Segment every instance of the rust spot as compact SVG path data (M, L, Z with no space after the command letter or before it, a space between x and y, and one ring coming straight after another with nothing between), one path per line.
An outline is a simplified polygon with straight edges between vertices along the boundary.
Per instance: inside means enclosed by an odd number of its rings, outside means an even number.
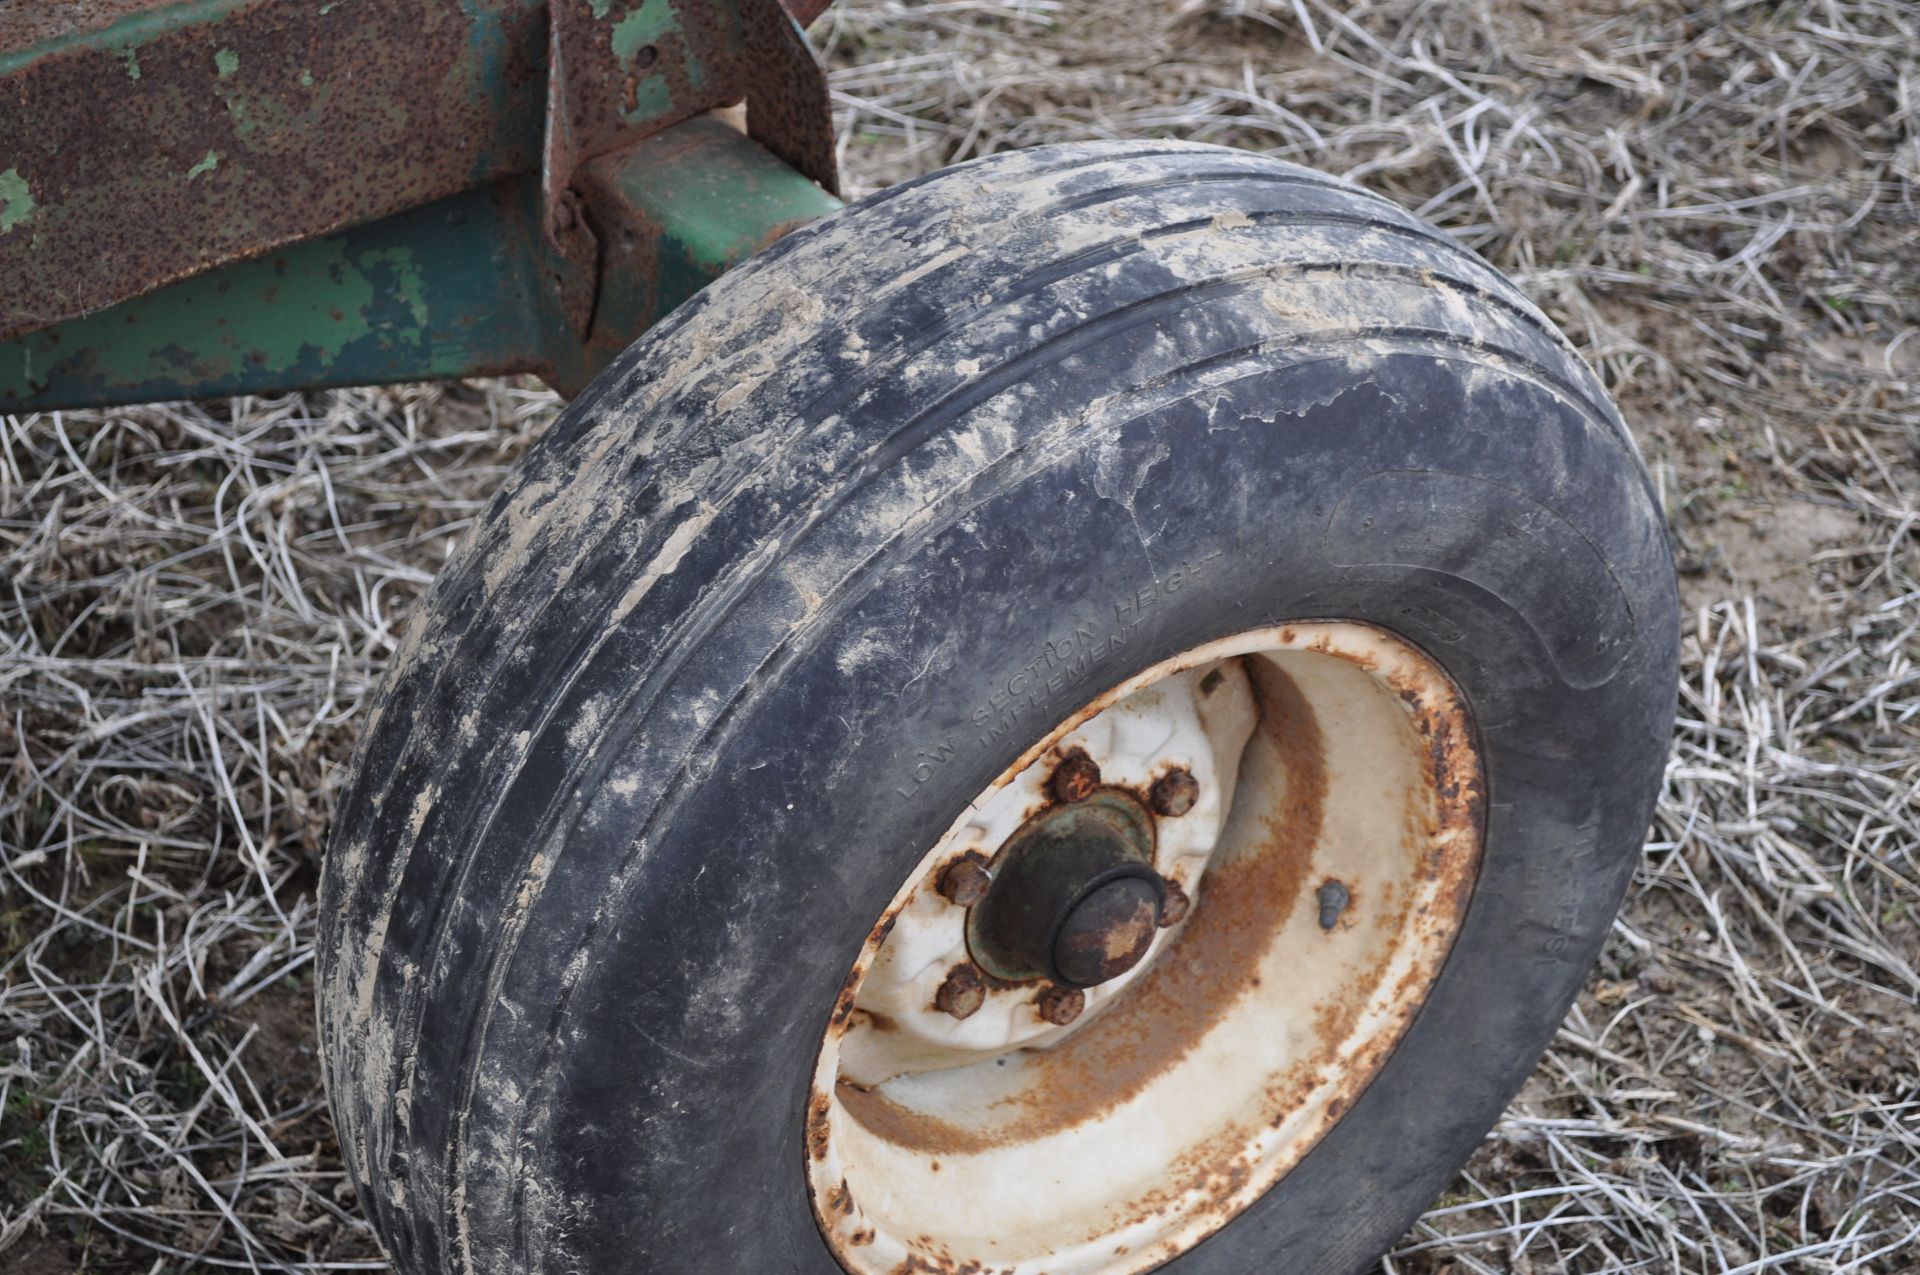
M1030 987L1032 980L1012 980L1000 978L988 971L975 966L983 984L988 991L1002 991Z
M987 1268L972 1260L960 1265L947 1255L932 1253L912 1254L892 1270L891 1275L988 1275ZM929 1249L935 1246L929 1237L921 1236L918 1242Z
M815 1092L809 1100L806 1128L806 1139L809 1156L815 1160L825 1159L830 1144L832 1099L827 1093Z
M1168 928L1179 924L1187 915L1191 906L1190 896L1179 882L1169 877L1163 879L1166 892L1166 899L1162 912L1160 922L1161 927Z
M1253 1167L1241 1150L1251 1141L1253 1130L1240 1125L1227 1125L1211 1137L1192 1146L1165 1169L1163 1185L1131 1204L1126 1221L1143 1222L1197 1195L1204 1201L1198 1210L1199 1215L1215 1214L1222 1223L1231 1212L1231 1201L1249 1182ZM1178 1245L1169 1247L1167 1257L1177 1256Z
M0 61L16 60L0 102L0 135L40 206L77 215L42 218L33 235L0 236L0 341L68 320L209 269L519 174L550 172L545 198L559 232L563 194L582 163L748 95L755 138L831 191L835 187L834 140L824 74L776 0L721 5L674 3L674 27L623 60L611 30L639 0L622 0L611 15L604 0L459 4L446 0L388 0L337 14L321 0L261 0L219 6L218 20L153 22L137 41L137 77L129 78L131 45L108 30L117 17L161 10L158 0L43 0L0 6ZM116 155L130 136L144 139L149 163L73 163L69 157ZM205 181L184 180L191 162L217 151L221 163ZM219 76L208 53L216 40L236 61ZM798 14L818 13L824 0L795 0Z
M742 0L733 7L744 27L746 64L752 71L747 80L747 122L750 135L777 156L830 192L838 193L836 146L826 75L807 42L776 0ZM709 10L716 6L684 5L681 12Z
M0 58L19 57L0 102L0 134L43 207L85 211L0 240L0 339L86 313L226 262L412 207L533 166L539 156L524 142L532 130L501 127L501 104L482 81L539 77L538 38L545 13L534 5L505 6L484 14L429 0L356 6L354 18L326 17L324 3L224 5L220 20L156 23L137 45L138 80L127 76L127 44L102 29L116 13L157 9L152 0L87 0L83 3L0 5ZM323 85L352 82L355 91L326 94L323 117L299 77L305 71ZM143 141L142 162L73 163L72 156L120 156L133 136ZM201 181L184 181L187 164L217 150L220 166ZM214 41L238 59L231 75L215 75ZM485 68L478 48L499 48L501 65Z

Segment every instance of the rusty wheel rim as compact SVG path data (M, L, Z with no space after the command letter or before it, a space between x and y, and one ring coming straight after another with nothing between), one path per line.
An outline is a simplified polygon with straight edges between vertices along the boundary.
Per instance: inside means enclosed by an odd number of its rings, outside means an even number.
M1151 1269L1193 1247L1270 1189L1342 1116L1384 1064L1436 980L1465 912L1479 864L1482 772L1465 703L1443 671L1414 646L1368 624L1319 622L1258 629L1187 651L1106 692L1041 739L974 801L921 861L877 923L849 975L818 1054L808 1114L808 1179L816 1216L835 1256L854 1275L910 1270L1119 1275ZM1010 855L1054 829L1064 807L1097 800L1117 810L1106 823L1130 830L1135 809L1151 822L1144 853L1163 884L1156 934L1108 981L1085 987L987 973L972 918L998 882L1016 880ZM1139 833L1126 832L1121 857L1141 854Z

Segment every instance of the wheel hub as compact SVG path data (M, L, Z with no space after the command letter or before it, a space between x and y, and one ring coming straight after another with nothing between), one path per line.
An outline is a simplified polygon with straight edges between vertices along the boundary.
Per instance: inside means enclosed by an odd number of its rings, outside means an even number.
M1098 715L983 797L930 855L926 883L892 919L888 939L861 985L853 1018L858 1027L841 1043L840 1073L852 1083L874 1087L900 1076L967 1066L1025 1047L1049 1047L1085 1029L1150 968L1181 931L1232 804L1240 753L1254 727L1256 710L1247 678L1231 666L1215 675L1190 669Z
M991 869L992 883L968 916L967 938L972 955L984 971L1006 982L1044 977L1060 987L1083 989L1107 983L1134 968L1147 953L1160 923L1168 890L1153 866L1154 820L1133 796L1107 790L1047 811L1006 843Z

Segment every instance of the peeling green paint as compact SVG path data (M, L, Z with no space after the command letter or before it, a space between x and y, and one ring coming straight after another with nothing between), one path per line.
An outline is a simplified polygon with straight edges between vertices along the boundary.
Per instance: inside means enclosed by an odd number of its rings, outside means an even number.
M35 204L27 184L16 168L10 168L0 173L0 234L10 233L15 227L29 220L33 213Z
M0 78L10 77L35 61L75 49L134 48L143 46L181 28L185 24L224 16L235 7L235 0L178 0L174 3L143 5L100 28L76 21L48 38L0 51ZM0 11L5 11L10 0L0 0Z
M216 82L212 90L225 103L236 136L244 141L251 138L257 130L246 89L242 85ZM222 48L215 52L215 64L219 81L229 80L240 68L240 55L232 48ZM273 99L269 96L265 100L270 106Z
M657 43L661 38L677 29L677 22L667 0L646 0L641 6L615 23L612 31L611 46L616 59L624 67L630 67L640 49Z
M546 343L562 341L565 328L542 308L539 255L520 246L535 244L532 216L538 191L526 182L520 212L510 216L491 190L474 191L380 222L299 244L172 284L115 307L0 345L0 412L59 403L139 401L253 392L268 385L339 385L461 376L474 370L523 371L539 366Z
M258 129L251 105L253 98L239 85L215 84L214 91L224 103L232 123L235 136L244 141L251 138ZM270 95L259 100L271 111L278 105ZM278 114L287 114L283 108Z
M631 106L622 107L622 116L630 122L656 119L666 114L671 106L671 86L664 76L654 76L636 85L632 94Z
M363 275L380 283L381 294L390 296L405 307L417 328L424 329L430 325L422 272L411 247L398 246L384 249L368 249L360 252L357 265Z
M615 23L611 33L611 47L619 66L631 72L639 52L677 31L678 21L667 0L646 0L641 6ZM670 83L664 75L651 75L642 79L630 89L628 102L622 105L621 114L629 123L654 119L666 114L672 106ZM689 61L689 79L698 82L701 70L697 62Z
M18 170L0 170L0 252L9 262L0 298L54 296L65 335L46 328L29 355L37 377L56 364L74 387L89 375L68 324L113 303L140 280L111 253L97 273L98 244L120 236L89 233L96 223L112 230L139 223L170 198L212 203L189 220L178 251L147 270L149 279L257 247L226 224L276 226L276 235L313 234L299 210L321 203L308 195L309 184L345 170L334 205L352 208L355 219L389 217L399 189L410 199L474 184L534 170L540 159L542 93L527 93L513 73L542 59L547 32L539 17L548 0L400 0L399 4L346 6L344 0L71 0L75 4L139 8L141 21L95 30L70 43L83 74L45 72L70 101L94 100L116 132L147 136L159 168L131 182L101 180L83 191L86 201L52 182L49 157L86 144L84 129L53 130L46 119L0 109L0 158ZM548 304L535 296L487 294L477 268L444 260L436 245L453 233L443 221L413 221L409 251L367 243L347 280L381 280L377 315L362 325L354 316L373 303L342 281L335 296L342 316L305 309L312 330L284 344L224 328L189 342L166 330L157 307L123 311L88 328L85 353L104 376L109 350L138 347L112 383L150 389L303 383L300 378L454 375L466 370L519 366L536 356L574 369L590 359L563 315L535 337L525 312ZM587 0L597 19L590 31L618 70L609 83L628 124L655 123L712 103L689 86L702 79L732 91L744 42L735 0L717 0L725 19L694 24L683 20L701 0ZM677 226L662 243L661 285L649 275L603 288L614 297L630 291L629 318L608 326L606 345L623 344L726 264L726 255L707 251L703 234ZM434 16L420 42L437 56L435 78L417 93L392 89L420 75L401 58L386 80L356 71L348 83L333 74L333 66L389 68L386 61L359 55L363 19L416 5ZM509 248L470 235L457 241L494 267L512 258L517 288L547 288L543 245L523 245L518 221ZM448 144L369 157L356 139L363 134L411 139L444 133ZM291 283L254 303L282 317L300 313ZM0 391L28 354L12 358L18 339L0 343ZM329 57L329 84L320 90L315 67L297 62L317 46ZM406 181L361 180L374 157ZM750 176L785 189L784 169L770 162ZM738 201L743 178L718 183L714 201ZM347 138L336 120L344 95L352 98ZM203 346L236 364L197 363ZM80 278L92 291L65 292L63 275ZM348 15L332 27L314 16L337 9ZM770 227L747 215L756 246ZM751 145L730 131L714 148ZM442 281L457 276L464 293L450 293ZM200 305L228 304L202 289ZM46 253L23 251L44 234ZM284 262L290 249L276 246L271 260ZM116 393L97 380L89 394ZM479 203L452 204L469 217ZM220 274L221 288L245 276ZM675 182L694 181L683 164ZM537 191L536 177L514 185ZM211 149L189 160L201 140ZM8 315L30 311L1 303ZM222 314L236 328L238 310ZM191 184L212 173L208 188Z
M249 139L256 132L257 124L252 117L245 100L237 97L227 99L227 108L234 125L235 135L243 140Z

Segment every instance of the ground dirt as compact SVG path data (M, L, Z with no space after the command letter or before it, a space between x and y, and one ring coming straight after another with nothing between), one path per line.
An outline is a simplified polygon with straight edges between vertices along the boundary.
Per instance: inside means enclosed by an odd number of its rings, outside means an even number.
M1175 0L1117 7L1088 0L852 0L814 28L832 67L847 183L857 193L980 153L1071 138L1175 136L1259 149L1355 178L1430 218L1512 275L1588 355L1634 427L1670 517L1687 609L1684 681L1674 756L1642 869L1601 962L1538 1071L1453 1187L1382 1263L1386 1275L1483 1272L1896 1273L1920 1268L1920 548L1920 12L1904 0L1378 0ZM326 824L368 699L415 598L556 403L536 386L489 382L10 419L0 431L0 1205L0 1268L30 1274L382 1268L342 1174L316 1071L309 1006L314 887Z

